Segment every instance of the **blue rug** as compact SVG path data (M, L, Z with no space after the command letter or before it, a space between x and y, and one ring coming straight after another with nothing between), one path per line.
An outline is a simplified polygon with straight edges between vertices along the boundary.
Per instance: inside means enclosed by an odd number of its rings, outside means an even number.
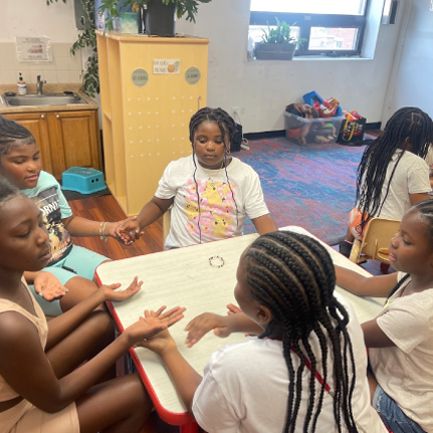
M348 147L332 143L301 146L289 143L283 138L249 141L250 150L234 153L234 155L254 168L260 177L267 205L278 226L297 225L303 227L329 245L334 245L344 239L347 230L348 214L354 205L356 189L356 171L365 147ZM255 232L254 225L247 219L244 229L245 233Z

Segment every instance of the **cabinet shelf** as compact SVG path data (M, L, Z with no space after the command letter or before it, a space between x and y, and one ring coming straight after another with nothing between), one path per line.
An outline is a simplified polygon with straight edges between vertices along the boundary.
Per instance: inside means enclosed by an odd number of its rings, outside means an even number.
M165 168L172 161L191 154L191 144L189 140L189 122L192 115L206 104L208 52L208 39L188 37L175 38L145 37L97 32L100 78L103 137L106 178L108 187L127 215L138 214L144 204L152 198ZM187 79L191 70L199 71L197 81ZM172 65L167 69L155 67L166 64Z

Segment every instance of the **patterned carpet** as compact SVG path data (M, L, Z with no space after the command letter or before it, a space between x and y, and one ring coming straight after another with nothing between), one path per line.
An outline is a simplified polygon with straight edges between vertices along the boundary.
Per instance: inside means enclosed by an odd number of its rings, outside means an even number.
M301 146L288 143L282 136L278 138L249 141L250 150L234 153L234 155L254 168L260 177L267 205L278 226L295 225L303 227L331 246L345 238L348 215L354 204L355 198L355 182L356 170L365 147L348 147L332 143ZM244 232L248 233L256 231L251 221L247 219Z

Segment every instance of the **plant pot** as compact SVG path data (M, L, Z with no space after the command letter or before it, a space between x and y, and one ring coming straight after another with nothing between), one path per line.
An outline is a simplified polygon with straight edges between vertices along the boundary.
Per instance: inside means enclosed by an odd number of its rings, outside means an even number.
M177 3L170 3L166 5L160 0L151 0L147 6L147 10L145 14L145 33L148 35L153 35L169 37L175 36L175 28L177 7Z
M257 60L292 60L294 52L296 48L296 44L275 44L257 43L255 46L255 56Z

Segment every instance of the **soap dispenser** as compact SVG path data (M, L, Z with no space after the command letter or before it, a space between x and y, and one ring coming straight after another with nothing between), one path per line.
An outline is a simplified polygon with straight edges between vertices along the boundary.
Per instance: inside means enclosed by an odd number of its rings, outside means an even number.
M26 83L23 79L22 74L23 73L19 72L19 78L17 84L17 91L18 95L25 96L27 92L26 87Z

